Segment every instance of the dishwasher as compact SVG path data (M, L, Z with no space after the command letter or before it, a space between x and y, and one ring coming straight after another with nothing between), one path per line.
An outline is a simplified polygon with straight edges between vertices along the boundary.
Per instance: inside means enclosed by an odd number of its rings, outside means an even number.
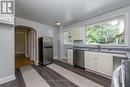
M84 55L85 52L82 50L73 49L75 50L72 52L74 52L73 55L73 62L74 66L79 66L77 67L85 68L85 62L84 64L85 60Z

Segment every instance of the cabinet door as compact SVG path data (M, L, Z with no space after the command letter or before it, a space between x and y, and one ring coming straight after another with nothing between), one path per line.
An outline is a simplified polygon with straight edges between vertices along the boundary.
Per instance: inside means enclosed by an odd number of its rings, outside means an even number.
M80 27L75 27L77 28L73 28L72 31L72 36L73 40L83 40L82 34L83 36L82 31L83 29Z
M94 52L85 52L85 68L95 71L96 71L97 64L96 59L96 53Z
M112 54L106 53L99 53L97 56L98 60L97 58L97 71L100 73L110 76L112 76L113 64L113 58Z
M73 50L72 49L68 49L68 62L72 64L73 64Z

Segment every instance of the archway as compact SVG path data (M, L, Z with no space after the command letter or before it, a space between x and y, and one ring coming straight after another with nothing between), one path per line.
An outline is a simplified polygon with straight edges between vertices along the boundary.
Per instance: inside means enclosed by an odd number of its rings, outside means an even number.
M15 28L15 64L16 68L19 68L24 66L33 64L37 62L37 31L34 29L33 28L21 25L17 26Z

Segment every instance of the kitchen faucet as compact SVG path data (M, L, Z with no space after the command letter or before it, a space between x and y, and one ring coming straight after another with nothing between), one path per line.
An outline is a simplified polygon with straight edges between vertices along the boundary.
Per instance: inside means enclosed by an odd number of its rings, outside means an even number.
M100 50L101 50L101 45L97 45L97 49Z

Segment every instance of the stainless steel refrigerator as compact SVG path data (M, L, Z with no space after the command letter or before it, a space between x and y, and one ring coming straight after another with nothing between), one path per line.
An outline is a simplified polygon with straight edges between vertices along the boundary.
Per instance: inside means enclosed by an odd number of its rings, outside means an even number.
M43 37L39 38L39 39L38 43L39 41L39 64L42 65L47 65L52 63L53 61L53 38L51 37Z

